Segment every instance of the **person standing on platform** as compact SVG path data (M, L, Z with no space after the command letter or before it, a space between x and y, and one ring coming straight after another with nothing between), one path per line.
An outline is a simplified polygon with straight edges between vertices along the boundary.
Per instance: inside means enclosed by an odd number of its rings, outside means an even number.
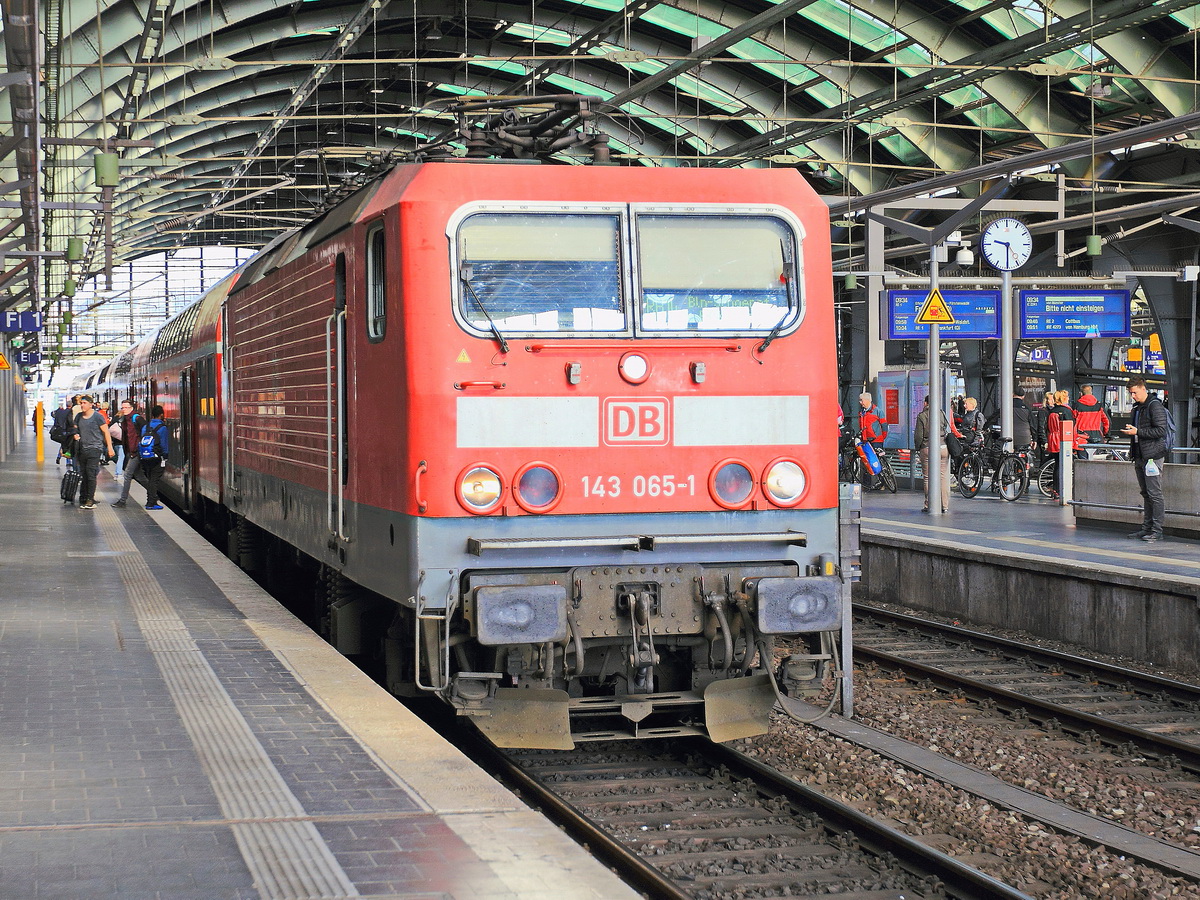
M65 454L70 466L70 448L73 437L71 406L73 402L68 398L64 398L60 406L51 412L52 425L50 431L50 438L60 446L56 459L56 465L60 464Z
M1055 404L1053 392L1046 392L1043 396L1042 404L1034 409L1031 419L1031 427L1032 437L1039 456L1039 462L1043 459L1048 437L1047 432L1047 422L1049 415Z
M930 482L929 476L930 468L930 413L927 396L923 401L923 409L916 419L915 446L919 454L924 475L925 491L925 504L922 512L929 512L930 504L929 490ZM941 489L941 512L948 513L950 476L949 467L949 454L944 440L940 443ZM941 413L943 433L949 430L944 413Z
M1085 439L1085 443L1103 443L1107 441L1111 423L1103 402L1094 396L1092 385L1082 385L1080 396L1070 404L1075 415L1078 431Z
M1122 429L1122 433L1131 437L1131 458L1134 464L1140 493L1143 499L1143 523L1141 528L1129 536L1148 542L1160 541L1163 537L1165 502L1161 482L1162 472L1167 452L1166 440L1168 428L1166 408L1157 395L1149 393L1145 380L1139 376L1129 381L1128 389L1134 401L1131 423Z
M110 505L116 508L122 508L126 506L131 486L135 475L141 468L141 460L138 450L138 446L142 430L146 423L145 418L136 412L136 407L132 400L126 399L120 403L120 416L118 423L121 435L120 442L124 452L122 465L123 481L119 499Z
M164 411L162 405L154 405L150 411L151 419L142 430L137 451L140 457L141 469L147 480L147 498L145 510L159 510L163 508L158 502L158 487L164 471L165 461L169 454L169 431L163 419Z
M1033 412L1026 403L1019 382L1014 382L1011 401L1013 409L1013 442L1006 449L1015 452L1025 449L1035 443L1032 425ZM987 421L988 428L1001 424L1001 411L997 410Z
M874 404L872 395L868 392L863 392L860 396L860 413L859 417L860 437L863 442L871 444L874 451L878 457L882 458L884 450L883 445L888 433L888 428L886 420L878 406ZM864 467L863 485L864 489L873 489L874 476L868 468Z
M113 458L115 454L108 428L103 415L96 410L90 396L85 395L80 398L81 413L73 421L76 463L81 473L80 509L96 509L95 498L96 481L102 460Z

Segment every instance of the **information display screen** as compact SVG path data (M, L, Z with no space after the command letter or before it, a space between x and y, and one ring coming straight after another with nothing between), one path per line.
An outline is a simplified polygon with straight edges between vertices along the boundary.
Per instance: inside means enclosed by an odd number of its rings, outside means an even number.
M1020 338L1111 338L1131 336L1130 295L1129 290L1025 290L1019 292Z
M939 334L942 339L998 339L1000 335L1000 290L940 290L955 320L955 324L940 324ZM916 323L916 319L929 294L927 289L915 290L888 290L886 298L885 334L881 337L888 340L927 339L929 335L929 325Z

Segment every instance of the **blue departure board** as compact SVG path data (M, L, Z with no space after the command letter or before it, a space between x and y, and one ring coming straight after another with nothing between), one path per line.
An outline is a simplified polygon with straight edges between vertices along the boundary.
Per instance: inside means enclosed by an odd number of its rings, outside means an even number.
M1020 338L1108 338L1127 337L1131 336L1130 295L1129 290L1027 290L1019 292Z
M942 339L997 339L1000 335L1000 290L949 290L941 289L941 293L955 320L955 324L939 326L939 334ZM915 290L888 290L885 323L886 332L882 337L887 340L928 339L930 326L916 323L916 319L929 294L927 289Z

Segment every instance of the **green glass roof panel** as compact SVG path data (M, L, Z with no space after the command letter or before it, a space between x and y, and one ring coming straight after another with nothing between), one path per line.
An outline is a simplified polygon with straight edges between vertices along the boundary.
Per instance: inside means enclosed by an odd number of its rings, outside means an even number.
M518 22L509 24L504 30L504 34L526 40L542 43L549 43L562 46L566 46L572 43L576 38L568 33L551 27Z
M529 71L528 67L513 62L500 60L488 59L472 59L468 64L468 69L471 67L481 67L517 75L524 75Z

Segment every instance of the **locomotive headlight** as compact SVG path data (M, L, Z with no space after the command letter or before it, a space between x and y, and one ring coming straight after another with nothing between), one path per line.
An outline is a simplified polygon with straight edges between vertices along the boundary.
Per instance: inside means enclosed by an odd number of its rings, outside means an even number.
M744 505L749 499L754 486L754 479L747 465L735 460L720 463L712 472L709 481L710 493L718 504L727 508L738 508Z
M637 352L629 352L622 356L618 365L619 372L623 379L632 384L640 384L646 381L650 373L650 365L648 359Z
M539 462L527 465L518 472L514 480L516 487L515 493L518 504L528 512L541 513L551 510L557 503L561 496L561 479L556 471L547 464Z
M501 478L497 473L485 466L472 466L460 476L459 497L461 504L472 513L486 513L496 508L499 504L503 490Z
M781 506L792 506L798 503L804 492L807 484L805 473L798 463L791 460L778 460L770 466L764 479L763 486L770 500L775 504Z

